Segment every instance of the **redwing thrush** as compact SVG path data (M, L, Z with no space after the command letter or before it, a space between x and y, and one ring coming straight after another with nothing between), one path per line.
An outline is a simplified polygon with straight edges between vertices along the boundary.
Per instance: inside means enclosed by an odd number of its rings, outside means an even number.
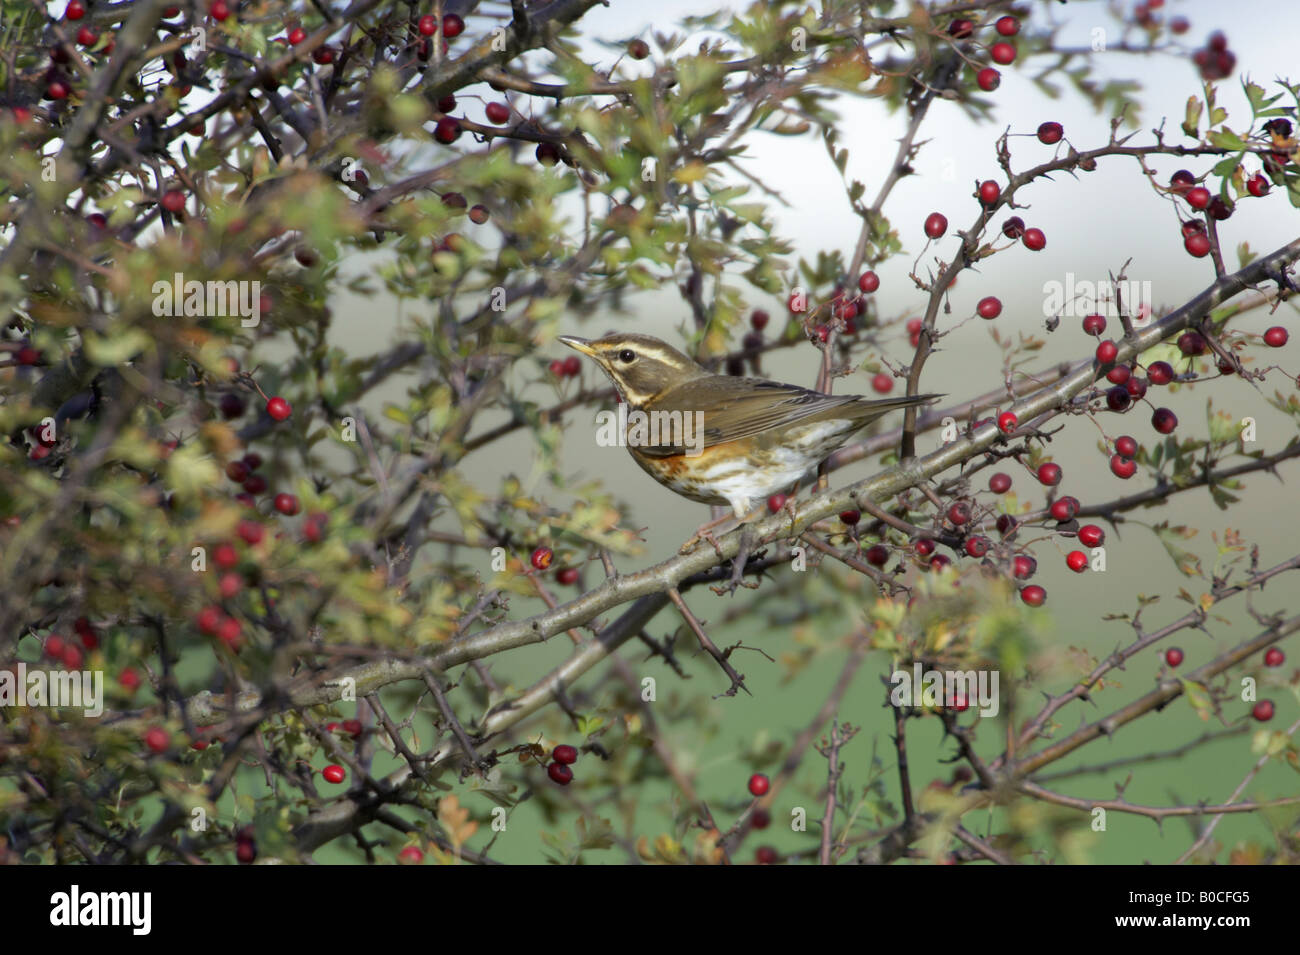
M652 440L642 444L627 440L630 453L643 470L664 486L685 497L702 503L730 505L738 519L745 519L754 503L796 485L856 432L889 411L928 402L938 394L875 400L853 395L829 395L796 386L763 379L714 374L659 339L639 334L612 334L593 341L564 335L558 340L597 361L632 412L660 413L659 420L682 424L674 434L671 426L648 432ZM702 425L702 435L688 433L695 423Z

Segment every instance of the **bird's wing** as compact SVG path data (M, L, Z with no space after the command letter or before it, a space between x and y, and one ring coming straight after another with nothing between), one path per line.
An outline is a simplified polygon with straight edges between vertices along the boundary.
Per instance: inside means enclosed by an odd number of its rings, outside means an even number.
M793 423L840 418L860 421L863 425L887 411L925 402L935 396L929 395L875 401L854 395L828 395L798 386L761 379L717 375L693 380L655 398L653 410L686 413L703 412L703 449L784 427ZM641 453L654 457L672 456L686 452L681 443L674 441L639 447Z

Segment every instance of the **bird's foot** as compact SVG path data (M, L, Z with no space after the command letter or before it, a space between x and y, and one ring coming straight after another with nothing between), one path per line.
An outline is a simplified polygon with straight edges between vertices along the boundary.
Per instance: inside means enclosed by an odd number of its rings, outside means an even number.
M736 554L732 561L732 572L727 584L720 587L710 587L718 595L728 594L733 595L738 588L758 589L759 583L746 581L744 577L745 569L752 549L753 537L751 530L746 526L742 531L738 549Z
M699 527L692 536L679 548L679 553L684 554L691 552L699 541L705 541L711 544L715 550L721 556L719 544L712 530L734 519L732 515L724 515Z

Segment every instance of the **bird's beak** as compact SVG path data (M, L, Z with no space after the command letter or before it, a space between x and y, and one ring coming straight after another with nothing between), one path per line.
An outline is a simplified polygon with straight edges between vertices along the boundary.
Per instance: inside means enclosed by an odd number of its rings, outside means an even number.
M589 340L574 336L559 336L558 341L586 355L594 358L596 353Z

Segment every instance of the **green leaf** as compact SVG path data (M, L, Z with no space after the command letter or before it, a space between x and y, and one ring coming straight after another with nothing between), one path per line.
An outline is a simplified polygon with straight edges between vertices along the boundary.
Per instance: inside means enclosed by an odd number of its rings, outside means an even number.
M1209 132L1207 139L1215 146L1224 149L1239 150L1247 149L1247 143L1233 131L1226 128Z

